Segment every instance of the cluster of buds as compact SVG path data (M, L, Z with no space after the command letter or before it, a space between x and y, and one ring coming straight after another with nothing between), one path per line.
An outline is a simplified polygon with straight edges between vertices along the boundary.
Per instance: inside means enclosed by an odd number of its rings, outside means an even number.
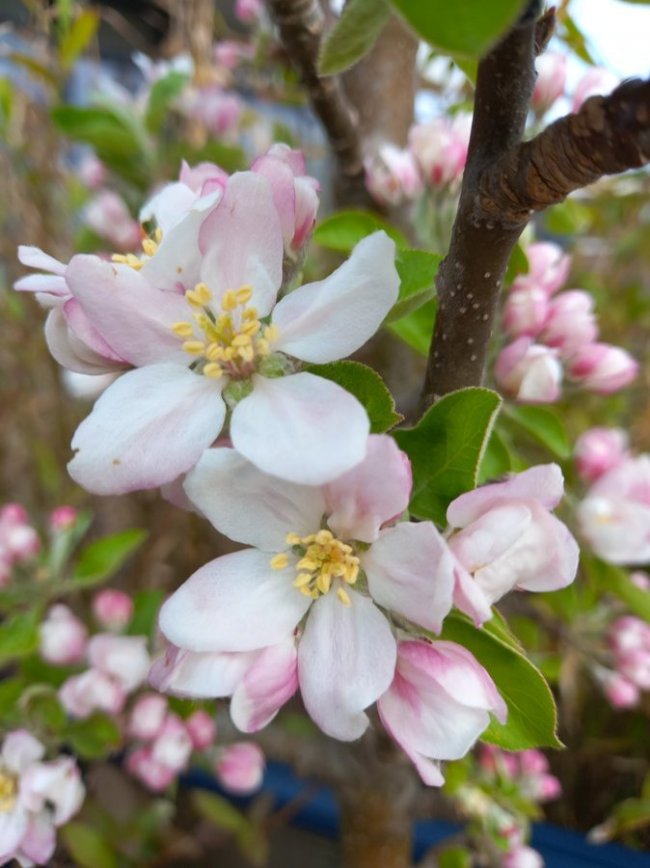
M56 847L56 829L68 822L81 807L85 794L78 767L72 757L62 755L51 761L44 761L46 750L43 744L26 730L16 730L5 735L0 754L0 864L4 865L15 858L20 865L49 864Z
M31 561L40 551L41 543L38 533L30 523L29 517L26 511L21 505L14 503L9 503L0 508L0 587L7 585L11 579L13 566Z
M634 616L623 616L613 621L608 631L608 643L612 659L612 669L597 673L605 694L615 708L630 708L639 705L641 692L650 690L650 624ZM647 590L649 583L644 575Z
M566 96L567 70L567 56L554 52L546 52L536 59L537 76L531 100L531 106L536 117L540 118L562 97ZM577 112L588 98L595 95L607 95L620 83L620 79L608 70L600 67L591 67L579 80L570 98L572 111Z
M626 434L618 429L594 428L583 434L576 444L576 460L580 475L591 484L579 506L577 514L581 532L596 554L611 563L630 566L646 564L650 559L650 454L636 455L628 450Z
M489 776L497 775L513 783L526 799L539 803L544 803L558 798L562 791L560 780L550 773L548 760L540 750L530 749L516 753L512 753L487 745L482 745L479 755L479 763L482 770Z
M437 191L453 190L457 187L466 163L472 115L460 112L451 119L443 117L425 123L414 125L409 132L408 145L405 149L388 143L383 144L374 155L365 161L367 187L372 196L383 205L392 206L416 199L426 189Z
M495 364L495 378L504 392L518 401L529 403L550 403L559 399L563 376L586 389L599 394L610 394L628 385L638 373L638 363L623 349L598 341L598 328L592 296L583 290L574 289L558 293L567 280L571 259L552 243L536 243L528 247L529 272L514 279L504 307L503 324L505 333L514 340L501 350Z

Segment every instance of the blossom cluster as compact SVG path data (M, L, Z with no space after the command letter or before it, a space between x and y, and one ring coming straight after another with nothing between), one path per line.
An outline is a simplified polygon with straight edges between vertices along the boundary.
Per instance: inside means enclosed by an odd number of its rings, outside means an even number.
M0 510L0 588L10 582L13 566L28 561L38 554L41 546L39 535L35 529L30 523L28 515L24 508L18 504L10 503L3 506Z
M598 341L598 328L592 296L584 290L574 289L558 292L566 284L571 264L570 257L552 243L541 242L529 245L527 252L530 271L514 279L504 306L503 327L505 334L513 340L499 352L494 369L496 381L506 394L523 403L550 403L559 399L563 376L582 387L598 394L610 394L628 385L637 374L638 364L625 350Z
M628 449L626 433L619 429L594 428L584 433L576 445L577 467L583 478L591 484L578 507L577 514L581 533L597 555L613 564L626 565L642 565L650 561L650 456L646 454L635 455Z
M615 708L631 708L639 705L641 692L650 690L650 625L637 617L629 615L618 618L610 625L607 638L611 657L612 669L598 673L604 692ZM650 583L645 576L645 590L650 591Z
M26 730L16 730L5 735L0 752L0 864L5 864L15 859L22 865L47 864L53 856L56 844L56 828L66 823L81 807L85 794L78 767L72 757L62 755L51 761L44 761L46 747Z
M537 58L535 63L537 75L531 101L531 106L536 116L540 117L556 104L558 100L567 95L567 56L556 52L545 52ZM591 67L578 81L570 98L572 112L577 112L590 96L609 93L621 82L611 71L601 67Z

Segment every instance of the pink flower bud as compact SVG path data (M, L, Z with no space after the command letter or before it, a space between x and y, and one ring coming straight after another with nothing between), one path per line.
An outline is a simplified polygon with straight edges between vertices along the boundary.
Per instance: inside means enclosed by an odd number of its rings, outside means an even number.
M168 713L161 728L151 746L151 756L153 760L173 770L177 774L187 766L193 747L191 738L184 723L178 715L172 713Z
M549 767L548 760L541 751L534 749L531 749L520 752L519 759L521 770L525 775L538 775L547 772Z
M246 43L240 42L233 40L222 40L215 45L214 52L214 58L217 65L229 70L233 70L244 60L250 60L254 57L255 47Z
M564 285L568 277L571 265L571 257L563 252L558 245L548 242L540 242L529 245L526 251L529 264L529 270L527 274L518 275L511 287L511 291L526 287L536 287L542 289L549 297Z
M576 466L581 478L587 481L594 481L610 470L622 464L628 454L628 436L622 429L612 429L596 427L585 432L576 442L575 451Z
M131 711L128 728L129 733L132 737L148 741L156 737L162 728L168 709L167 699L159 694L146 694L138 698Z
M380 203L386 205L397 205L404 201L415 198L422 190L422 184L416 162L411 152L406 149L400 149L391 144L383 144L373 157L366 160L364 164L366 172L365 178L367 187L372 196Z
M49 527L54 532L61 532L70 529L76 523L78 516L77 510L73 506L62 505L54 509L50 515L49 520Z
M29 518L28 514L22 505L15 503L8 503L0 509L0 526L29 524Z
M97 190L105 184L107 180L108 174L105 164L98 159L94 154L89 154L83 158L79 170L79 176L82 182L88 187L93 190Z
M540 115L546 112L564 92L566 80L566 69L567 61L566 56L550 52L546 52L536 59L537 77L531 99L531 104L534 110Z
M606 678L603 684L603 691L613 707L619 709L631 708L638 705L640 697L640 692L637 686L618 673L612 672L610 676Z
M451 121L446 118L439 118L425 124L420 124L411 128L409 135L409 145L426 181L434 187L445 186L459 179L465 166L471 126L471 115L459 113Z
M88 657L92 666L110 676L121 685L126 692L130 693L142 683L147 676L150 666L150 659L146 649L146 638L142 636L117 636L109 634L98 634L92 637L88 645Z
M640 571L636 571L630 574L630 580L634 585L642 590L650 592L650 577L645 573Z
M191 105L191 114L202 122L211 133L216 136L224 136L235 131L242 115L242 102L235 94L227 92L217 86L209 86L200 89Z
M216 724L214 718L203 709L198 709L189 716L185 721L185 725L193 744L194 749L199 750L204 750L212 745L216 738Z
M40 638L40 654L46 661L55 665L67 665L80 661L84 655L87 641L87 630L85 626L72 612L67 606L60 604L52 607L49 611L46 618L39 628Z
M631 355L621 348L602 343L593 343L580 348L568 363L567 370L567 375L573 380L589 390L600 394L608 394L618 391L628 385L636 376L638 372L638 363Z
M505 303L503 317L504 329L509 336L513 338L524 336L534 337L538 335L546 321L548 313L548 304L547 295L542 289L530 286L522 288L510 293Z
M259 19L263 9L263 5L261 0L236 0L235 5L235 14L238 19L244 23L249 24L255 24Z
M130 250L138 247L141 236L139 223L132 217L124 200L116 192L105 190L96 195L87 205L85 211L85 220L90 229L103 239L121 250Z
M123 708L126 700L126 693L122 685L105 673L97 669L91 668L80 675L71 677L64 682L59 691L59 699L66 710L72 715L79 718L87 718L94 710L100 710L112 715L118 714Z
M217 761L215 770L221 784L227 789L235 793L246 794L257 790L262 784L265 765L264 754L259 746L251 742L239 742L226 747Z
M559 398L562 376L562 369L557 357L557 351L542 345L534 344L531 338L521 337L501 350L495 364L495 377L499 385L507 394L524 403L551 403Z
M537 801L542 802L550 801L556 799L562 795L562 787L559 779L552 775L548 774L542 774L535 782L535 797Z
M25 524L8 526L0 530L0 539L1 543L7 550L11 558L19 561L26 560L35 556L39 551L41 547L40 539L35 529L30 526Z
M585 345L590 344L595 340L598 334L598 329L593 311L594 304L592 296L588 293L581 290L570 290L555 296L550 302L547 320L541 335L541 342L549 346L558 348L562 357L567 358Z
M527 846L520 846L503 856L502 863L503 868L544 868L544 862L540 854L535 850Z
M173 782L176 776L176 771L155 760L149 748L139 748L128 756L125 764L128 772L143 783L147 788L154 792L162 792Z
M574 93L572 105L572 111L577 112L588 98L595 95L607 95L620 84L620 79L608 70L603 68L595 67L587 72L579 82Z
M133 601L129 595L117 589L104 589L96 594L92 602L93 613L98 622L103 628L118 631L123 629L129 622L133 614Z

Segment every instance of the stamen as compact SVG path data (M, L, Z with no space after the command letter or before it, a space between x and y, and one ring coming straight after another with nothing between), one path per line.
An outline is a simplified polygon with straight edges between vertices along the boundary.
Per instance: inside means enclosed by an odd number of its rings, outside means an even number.
M287 566L289 561L288 557L286 553L279 553L272 558L270 562L271 569L278 570L284 569Z
M194 355L198 355L203 354L206 348L205 345L202 341L192 340L188 341L185 341L182 346L183 350L188 353Z
M352 546L337 539L329 529L321 529L317 533L301 536L295 532L287 534L286 543L299 551L301 556L295 564L297 575L292 584L301 592L315 600L332 590L333 583L337 583L336 591L338 599L346 606L351 604L351 598L345 589L339 585L341 581L348 585L355 585L360 571L360 562L358 556L354 555ZM272 558L270 564L273 569L282 569L290 563L287 553L280 553Z
M191 323L187 322L178 322L173 324L171 328L173 333L180 337L184 338L188 338L193 335L194 329Z
M347 592L343 588L339 587L336 592L337 596L341 603L347 607L351 606L351 599Z

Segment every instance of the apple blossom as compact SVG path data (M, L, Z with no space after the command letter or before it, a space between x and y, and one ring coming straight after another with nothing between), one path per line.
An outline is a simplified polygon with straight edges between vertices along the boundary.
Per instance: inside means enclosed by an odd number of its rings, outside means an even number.
M511 850L503 856L502 863L503 868L544 868L544 860L538 851L526 845L521 845Z
M600 557L614 564L643 564L650 561L650 455L627 458L597 478L578 507L577 515L582 534Z
M58 694L61 703L68 713L74 717L82 719L86 718L97 710L102 711L114 716L123 710L127 697L127 692L122 684L100 669L91 668L80 674L70 677L61 685Z
M187 766L193 747L192 740L182 719L174 713L167 713L162 726L151 743L150 747L152 760L173 770L176 774Z
M497 358L494 369L496 381L505 393L524 403L551 403L559 399L562 377L562 368L558 358L558 351L540 344L534 343L531 337L520 337L502 349Z
M445 186L458 180L463 171L467 157L471 124L471 115L460 112L452 119L438 118L426 123L413 126L409 133L409 146L420 168L425 181L435 188Z
M125 264L111 264L90 256L75 256L66 270L66 280L90 321L137 368L121 376L98 400L91 414L78 428L71 444L77 453L69 465L70 475L93 493L117 493L163 485L191 469L219 434L226 416L225 398L232 408L229 433L235 447L263 470L294 481L319 484L340 474L363 459L369 425L366 412L356 398L335 383L305 371L294 373L298 360L315 363L329 362L351 353L371 337L397 298L399 279L394 264L394 243L381 231L361 240L348 260L327 279L296 289L273 306L282 276L282 236L269 182L258 173L246 172L230 177L221 201L201 227L202 281L185 294L159 291L146 281L147 262L139 272ZM271 314L269 326L261 320Z
M510 292L504 305L503 318L504 331L511 337L516 338L523 336L534 337L538 335L545 323L548 315L548 298L544 290L534 286L529 286Z
M564 92L566 81L566 72L567 58L563 55L551 52L545 52L537 57L535 63L537 75L531 99L531 104L534 111L541 115L549 109Z
M50 762L43 762L45 747L26 730L17 730L6 734L0 754L0 865L16 859L21 865L49 864L56 845L56 827L63 825L80 809L85 793L74 758L62 756Z
M154 760L150 748L145 745L131 752L124 761L127 771L153 792L162 792L170 786L178 774L176 770Z
M422 190L422 183L417 165L411 152L407 149L400 149L389 143L382 144L374 155L364 160L366 186L370 193L381 205L398 205L405 201L415 198Z
M253 24L257 22L262 14L264 6L262 0L236 0L235 5L235 16L241 21L248 24Z
M51 513L49 517L49 528L55 533L59 533L68 530L74 526L78 518L78 512L75 507L62 505L55 508Z
M491 617L491 605L514 588L531 591L548 591L565 587L573 581L577 572L579 553L577 543L565 525L550 513L563 497L563 476L557 464L533 467L502 482L485 485L461 495L448 506L447 519L451 527L458 530L448 539L449 545L457 560L454 603L480 624Z
M8 503L0 509L0 558L7 562L8 566L31 559L40 552L41 544L37 531L30 525L28 516L23 507L18 504Z
M127 251L139 247L141 236L140 227L138 223L131 215L125 202L121 196L113 191L103 190L90 200L84 211L84 219L89 228L101 238L120 251Z
M642 690L650 690L650 625L636 616L623 616L614 621L610 627L608 636L610 647L614 656L617 671L625 678Z
M567 376L587 389L600 394L608 394L618 391L628 385L637 375L639 368L638 362L628 353L621 348L603 343L591 343L579 348L567 363Z
M595 95L607 95L620 83L620 79L614 74L605 68L597 67L592 67L585 74L578 83L574 92L572 104L572 111L577 112L588 98Z
M605 695L613 707L617 709L625 709L637 707L640 701L641 691L637 685L619 673L608 671L600 675L599 679L602 684L602 688Z
M225 789L237 794L246 794L256 791L262 784L265 765L264 753L259 746L251 742L240 742L226 746L222 749L215 765L215 771L219 781Z
M628 434L622 429L611 429L599 427L595 427L583 433L576 442L574 451L577 470L583 480L594 481L602 476L607 472L623 463L628 456Z
M550 300L547 317L539 339L548 346L558 348L561 358L571 358L572 354L594 341L599 333L595 315L593 311L594 305L593 297L587 292L580 290L570 290L559 294Z
M536 287L543 290L549 297L564 285L568 277L571 266L571 257L563 252L559 246L550 242L536 242L526 247L526 255L528 259L529 269L528 273L517 275L510 290L515 291L522 288Z
M118 636L110 634L97 634L91 638L88 644L88 658L91 665L110 676L130 693L143 683L147 676L150 666L150 659L146 647L147 641L145 636Z
M213 716L203 709L196 709L185 721L185 725L195 750L204 750L209 747L214 743L216 736L216 724Z
M233 693L241 680L248 681L241 699L244 709L234 707L233 720L250 717L258 700L267 711L261 716L262 726L277 709L263 682L278 683L277 692L284 697L294 657L281 651L293 642L296 627L298 679L302 697L309 714L326 733L346 741L359 737L369 724L365 710L390 686L395 668L396 640L379 605L429 630L438 631L450 607L454 579L452 557L432 522L392 524L407 506L411 487L410 464L389 436L372 436L368 439L366 459L350 471L323 487L300 486L265 475L231 448L208 449L185 483L189 497L219 530L235 540L255 547L213 560L188 579L161 608L159 624L164 635L179 648L193 652L230 655L228 671ZM217 684L224 679L225 659L203 659ZM247 672L252 661L233 657L235 653L263 651ZM250 719L243 728L250 730Z
M105 164L96 157L95 153L89 152L83 156L78 168L78 173L81 180L89 189L96 190L102 187L108 179L108 171Z
M88 635L86 627L73 613L68 607L62 604L57 604L48 611L47 616L39 627L40 641L40 652L43 659L55 665L67 665L77 662L82 659L85 653Z
M98 622L103 628L114 631L120 631L127 626L133 615L134 604L130 596L124 592L117 589L103 589L94 596L92 603L93 614Z
M427 785L440 786L444 781L438 762L462 758L488 725L493 713L502 724L507 718L507 708L488 673L464 647L445 641L428 642L411 640L398 642L397 664L394 678L388 690L378 699L377 708L383 725L412 761L423 780Z
M148 693L138 697L130 712L128 727L129 735L137 739L148 740L155 738L162 728L168 708L167 699L159 694Z

